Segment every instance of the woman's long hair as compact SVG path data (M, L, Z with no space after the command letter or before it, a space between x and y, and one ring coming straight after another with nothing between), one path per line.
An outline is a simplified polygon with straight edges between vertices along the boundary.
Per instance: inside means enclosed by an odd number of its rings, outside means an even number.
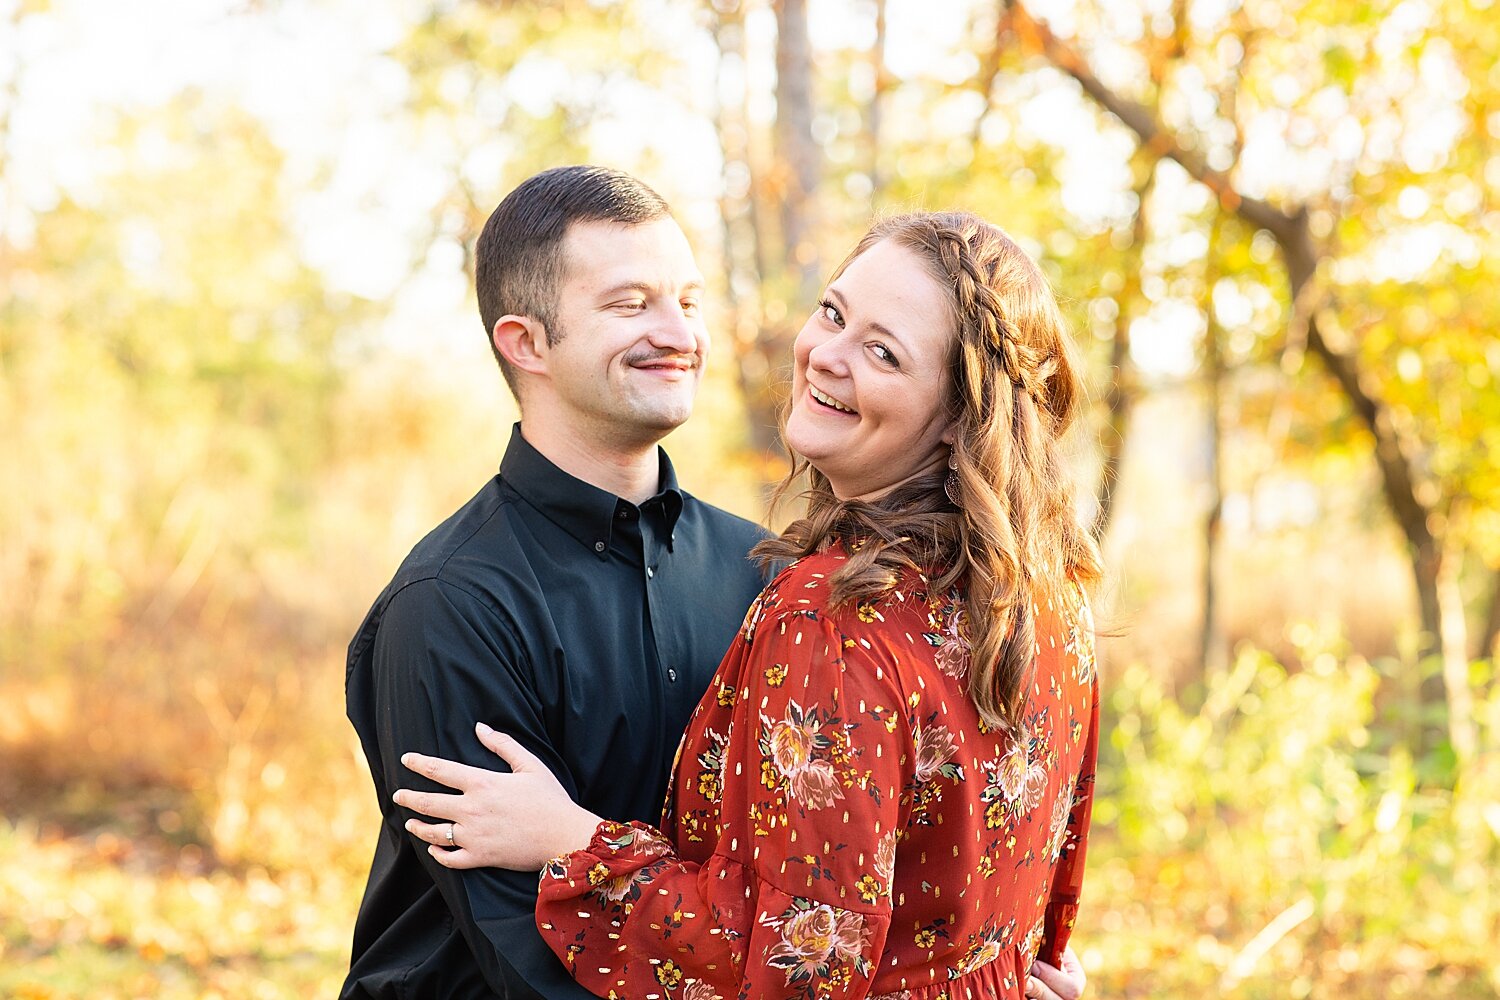
M877 222L835 272L834 278L873 245L889 239L917 254L949 292L958 334L948 364L948 404L955 431L953 451L958 498L956 507L944 491L947 470L913 479L873 501L839 500L822 474L793 452L793 467L776 491L778 501L806 473L808 513L754 551L764 561L796 559L827 548L837 538L850 545L850 557L830 579L834 604L870 599L891 590L903 568L929 573L935 592L966 582L970 693L985 721L1014 733L1019 725L1037 650L1035 619L1039 605L1071 579L1084 583L1097 579L1101 569L1098 547L1078 519L1062 462L1060 440L1082 398L1073 349L1049 283L1038 267L1003 231L970 213L903 214Z

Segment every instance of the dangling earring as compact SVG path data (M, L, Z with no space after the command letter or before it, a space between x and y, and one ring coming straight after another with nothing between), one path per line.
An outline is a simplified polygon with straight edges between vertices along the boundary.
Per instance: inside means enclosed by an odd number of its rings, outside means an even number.
M948 464L950 471L946 478L944 487L946 495L952 504L957 507L962 507L960 482L956 470L957 466L956 449L952 449L950 453Z

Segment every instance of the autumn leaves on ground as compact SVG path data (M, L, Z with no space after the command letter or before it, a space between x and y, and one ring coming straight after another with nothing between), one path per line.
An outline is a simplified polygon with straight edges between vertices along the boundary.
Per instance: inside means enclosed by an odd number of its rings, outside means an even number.
M0 2L0 657L0 996L28 998L330 997L341 980L375 830L374 791L342 709L343 645L406 549L493 473L514 417L475 320L466 251L498 198L542 166L599 160L639 172L675 204L708 279L715 352L693 421L667 442L688 489L753 518L780 469L769 431L788 340L827 275L876 210L963 205L1009 228L1054 278L1085 358L1095 411L1078 438L1076 469L1111 570L1098 595L1105 697L1100 793L1078 944L1095 997L1494 997L1500 981L1500 693L1493 660L1500 608L1500 23L1487 0L1034 3L952 0L950 18L912 0L571 0L501 4Z

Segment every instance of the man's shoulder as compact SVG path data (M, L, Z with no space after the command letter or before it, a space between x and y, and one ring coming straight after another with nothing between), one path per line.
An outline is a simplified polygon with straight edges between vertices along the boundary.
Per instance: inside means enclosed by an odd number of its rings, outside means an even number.
M496 477L485 483L472 498L432 529L415 544L394 574L387 591L393 593L418 582L439 580L458 586L471 582L471 577L484 574L520 543L512 521L512 514L518 498Z
M505 566L512 565L519 541L509 516L516 500L495 476L470 499L415 544L371 606L350 647L351 661L371 644L381 624L395 604L418 616L423 606L443 606L457 599L467 606L482 605L498 615L504 603L496 599L506 584Z
M746 549L771 536L770 532L759 523L709 503L684 492L684 511L691 511L702 520L710 536L715 540L727 543L731 540L744 543Z

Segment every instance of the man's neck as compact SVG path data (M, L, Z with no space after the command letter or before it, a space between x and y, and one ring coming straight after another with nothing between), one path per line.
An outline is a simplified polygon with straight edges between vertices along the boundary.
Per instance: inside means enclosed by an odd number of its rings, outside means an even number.
M579 429L544 420L529 423L523 415L520 428L526 441L549 461L571 476L635 504L639 504L659 492L661 476L657 445L653 442L636 445L625 445L615 441L600 441L597 435L582 434Z

